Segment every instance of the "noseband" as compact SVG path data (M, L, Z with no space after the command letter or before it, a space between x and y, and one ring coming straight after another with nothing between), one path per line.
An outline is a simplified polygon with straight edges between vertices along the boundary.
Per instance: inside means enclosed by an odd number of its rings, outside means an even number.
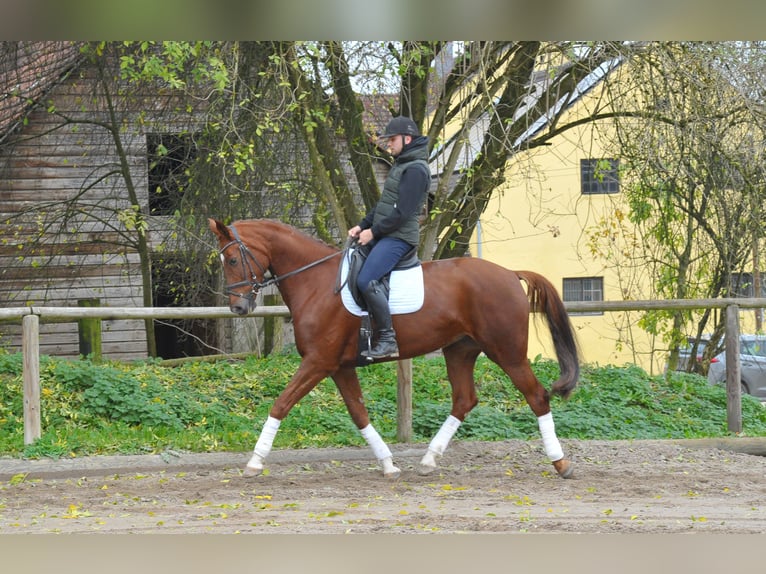
M219 250L219 256L223 264L225 264L224 252L233 245L237 245L240 255L240 262L242 269L242 275L247 279L226 285L225 294L231 296L235 296L246 299L249 303L253 302L259 291L265 287L276 284L285 279L322 263L343 253L339 252L333 253L309 264L279 276L273 275L269 278L265 278L266 272L272 268L266 269L261 265L247 246L241 239L234 226L228 226L233 239ZM250 291L244 294L233 291L244 286L250 287ZM263 280L259 281L255 269L259 271Z

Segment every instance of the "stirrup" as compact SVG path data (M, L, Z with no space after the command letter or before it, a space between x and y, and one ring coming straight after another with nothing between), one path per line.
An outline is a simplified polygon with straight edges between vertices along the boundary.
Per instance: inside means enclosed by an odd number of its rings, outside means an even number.
M399 350L396 342L379 342L372 348L361 353L362 355L368 358L374 359L381 358L395 358L399 357Z

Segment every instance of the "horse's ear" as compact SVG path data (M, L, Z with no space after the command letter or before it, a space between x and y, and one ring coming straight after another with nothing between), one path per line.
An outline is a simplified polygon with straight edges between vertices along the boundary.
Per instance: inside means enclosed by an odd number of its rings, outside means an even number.
M228 227L221 222L217 220L212 218L208 218L209 227L214 234L223 239L231 240L231 236Z

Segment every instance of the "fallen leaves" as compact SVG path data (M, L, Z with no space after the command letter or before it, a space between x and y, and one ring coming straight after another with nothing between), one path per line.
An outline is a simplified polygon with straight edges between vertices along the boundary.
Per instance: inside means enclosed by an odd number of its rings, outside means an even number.
M69 504L68 509L66 513L60 516L60 518L65 519L77 519L85 517L89 517L93 516L91 512L86 510L82 510L81 505L77 504Z
M14 486L22 483L25 482L28 475L28 473L20 473L15 475L10 479L9 484Z

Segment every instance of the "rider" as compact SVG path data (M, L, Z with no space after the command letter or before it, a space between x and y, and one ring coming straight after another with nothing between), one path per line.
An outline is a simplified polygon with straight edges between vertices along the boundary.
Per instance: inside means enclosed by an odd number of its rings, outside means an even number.
M389 122L381 139L387 139L387 148L395 159L384 184L380 199L375 207L369 211L359 224L349 229L348 234L362 245L370 245L371 249L358 276L358 287L374 320L379 337L373 348L362 354L371 359L400 356L387 299L379 281L391 271L402 257L419 244L419 217L427 196L431 177L428 165L428 138L420 134L418 127L412 119L400 115Z

